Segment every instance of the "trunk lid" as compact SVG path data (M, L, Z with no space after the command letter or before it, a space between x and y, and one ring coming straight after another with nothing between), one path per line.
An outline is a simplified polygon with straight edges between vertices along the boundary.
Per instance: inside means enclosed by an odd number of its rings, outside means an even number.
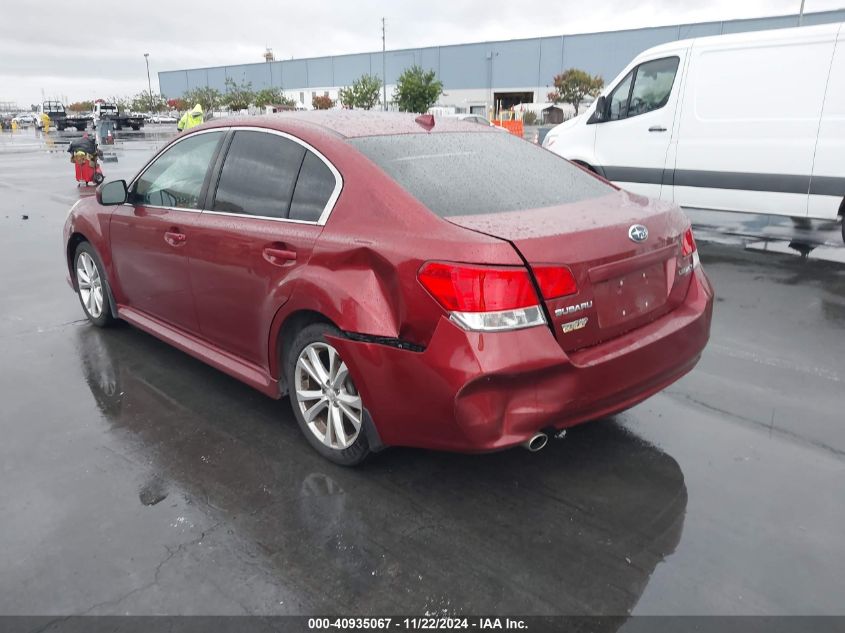
M681 304L689 286L691 266L681 255L681 239L690 222L676 205L617 190L609 195L578 202L546 208L484 215L456 216L444 218L459 226L509 241L530 268L541 265L564 265L571 270L577 282L577 293L565 297L543 299L556 339L565 351L572 351L600 343L653 321ZM629 237L629 230L634 224L647 227L648 237L639 243Z

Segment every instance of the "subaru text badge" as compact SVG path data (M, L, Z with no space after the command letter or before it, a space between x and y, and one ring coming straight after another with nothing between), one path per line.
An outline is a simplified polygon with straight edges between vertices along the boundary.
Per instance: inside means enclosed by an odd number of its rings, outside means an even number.
M628 234L629 238L633 241L638 243L643 242L648 238L648 229L642 225L636 224L629 227Z

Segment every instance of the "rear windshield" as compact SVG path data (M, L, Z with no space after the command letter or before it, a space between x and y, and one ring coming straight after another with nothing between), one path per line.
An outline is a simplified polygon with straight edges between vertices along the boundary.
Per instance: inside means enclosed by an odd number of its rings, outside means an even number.
M547 207L598 197L613 191L609 186L549 151L504 132L484 133L455 133L378 136L350 139L350 143L375 163L429 209L442 217L493 213Z

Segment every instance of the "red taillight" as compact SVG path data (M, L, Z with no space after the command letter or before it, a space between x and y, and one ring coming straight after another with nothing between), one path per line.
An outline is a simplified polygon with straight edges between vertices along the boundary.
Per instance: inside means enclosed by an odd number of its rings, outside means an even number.
M429 262L420 269L418 276L420 282L445 309L451 312L488 312L510 310L538 305L538 300L527 270L519 267L496 267L476 266L453 263Z
M544 299L552 299L577 293L577 283L571 271L565 267L541 266L534 266L533 271Z
M697 249L694 238L693 233L691 228L688 228L683 235L681 241L682 249L681 253L682 257L688 257L694 253Z

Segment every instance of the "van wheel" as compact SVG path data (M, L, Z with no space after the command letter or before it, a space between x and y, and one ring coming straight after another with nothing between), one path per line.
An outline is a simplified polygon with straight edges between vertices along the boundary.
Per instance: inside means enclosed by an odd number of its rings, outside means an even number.
M326 335L341 337L340 331L331 325L320 322L304 327L296 336L290 347L285 365L286 377L290 390L290 399L294 415L303 433L313 448L324 457L340 465L350 466L361 464L371 453L364 426L364 410L361 397L339 352L326 339Z

